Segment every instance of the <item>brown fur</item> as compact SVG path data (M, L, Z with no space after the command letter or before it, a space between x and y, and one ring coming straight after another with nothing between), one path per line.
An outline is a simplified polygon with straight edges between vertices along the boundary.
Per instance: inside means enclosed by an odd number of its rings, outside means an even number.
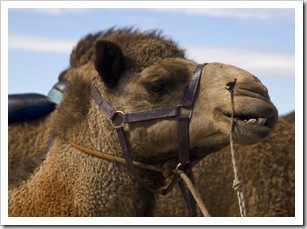
M94 84L109 103L119 110L126 112L148 110L160 107L176 106L181 103L185 89L196 63L185 59L183 51L177 47L175 43L155 33L143 34L137 31L126 30L112 31L95 36L102 41L96 42L96 48L84 49L78 45L71 58L72 67L63 73L72 76L69 86L65 92L64 100L55 114L52 128L55 132L55 139L45 160L31 177L9 191L9 216L152 216L155 196L144 189L131 174L126 166L99 159L85 154L67 144L65 140L69 139L87 147L116 156L121 156L121 151L116 134L109 121L90 97L89 92L90 83ZM204 156L228 144L230 103L229 94L225 89L225 85L236 77L238 81L235 90L235 101L238 113L249 114L257 113L260 117L268 115L275 115L271 122L274 123L277 112L269 100L267 90L256 77L241 69L220 63L213 63L206 66L202 73L199 92L196 99L190 126L190 136L191 156ZM128 143L133 159L143 162L164 163L177 159L178 146L176 133L177 129L177 120L162 119L126 125L125 129ZM255 143L267 136L269 130L261 131L247 125L237 125L235 139L242 143ZM140 171L144 180L156 189L163 184L162 175L147 171ZM240 91L240 87L249 88L261 98L256 99L248 93ZM151 88L162 83L165 89L160 93L153 92ZM96 39L94 34L89 41L85 46L90 48ZM122 61L109 61L124 58L124 66L119 66ZM119 71L117 67L122 67L123 71ZM12 153L18 155L18 149ZM109 58L99 58L105 55ZM106 66L104 61L110 62Z
M51 130L52 123L55 116L56 110L55 112L41 119L24 122L20 123L10 124L8 128L8 163L9 161L8 170L8 178L9 188L19 185L22 180L26 180L42 162L45 158L46 154L49 149L48 145L52 142L53 138Z

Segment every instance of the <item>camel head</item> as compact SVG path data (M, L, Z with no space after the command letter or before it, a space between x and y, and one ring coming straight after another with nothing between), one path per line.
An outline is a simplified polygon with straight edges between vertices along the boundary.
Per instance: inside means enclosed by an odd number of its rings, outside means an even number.
M112 123L94 100L90 93L91 84L95 87L103 99L115 110L125 114L153 110L161 108L172 108L182 104L187 88L197 64L193 61L185 58L184 53L174 42L154 33L145 34L129 30L127 31L113 31L103 34L89 45L88 52L78 46L73 52L71 62L72 66L65 74L69 73L71 82L60 109L61 127L59 132L64 133L64 138L74 138L86 145L93 148L102 149L107 145L116 145L119 152L121 150ZM179 112L192 114L189 123L189 145L191 156L201 157L215 151L229 144L230 120L232 110L230 92L225 89L227 83L237 80L233 90L234 106L234 123L233 134L235 143L250 144L256 143L267 137L277 121L278 113L275 107L270 100L267 88L252 74L237 67L220 63L208 63L202 69L199 83L191 111L182 110ZM123 124L124 132L132 158L139 160L160 160L171 157L177 157L179 148L178 141L178 116L154 119ZM85 52L78 56L78 47Z

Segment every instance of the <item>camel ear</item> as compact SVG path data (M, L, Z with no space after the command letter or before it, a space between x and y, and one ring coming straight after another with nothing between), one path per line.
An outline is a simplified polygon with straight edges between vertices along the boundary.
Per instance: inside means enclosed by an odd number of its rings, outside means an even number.
M109 87L114 87L117 83L118 80L124 69L124 59L122 51L120 47L114 43L109 41L101 40L100 40L96 42L95 49L96 54L95 55L95 60L94 62L95 68L100 75L105 84Z

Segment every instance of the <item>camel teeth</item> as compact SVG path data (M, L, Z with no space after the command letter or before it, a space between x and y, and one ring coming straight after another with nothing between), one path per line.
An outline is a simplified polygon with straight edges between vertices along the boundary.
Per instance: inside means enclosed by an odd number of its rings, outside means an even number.
M248 120L243 120L247 123L245 124L256 124L261 126L265 125L265 124L267 120L266 118L256 118L258 119L254 118L252 118Z
M262 126L266 123L267 119L265 118L258 118L258 124Z
M246 124L256 124L257 120L258 119L248 119L250 120L246 121Z

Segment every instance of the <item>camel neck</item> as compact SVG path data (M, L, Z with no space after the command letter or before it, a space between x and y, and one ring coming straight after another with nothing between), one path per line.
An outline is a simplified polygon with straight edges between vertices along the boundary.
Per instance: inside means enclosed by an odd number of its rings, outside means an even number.
M55 177L56 172L57 183L61 182L63 189L68 190L73 193L69 195L71 200L65 204L71 205L71 209L78 209L70 214L73 216L151 216L153 211L155 195L149 192L140 185L126 166L118 163L105 160L86 154L66 143L56 140L54 146L53 153L49 154L45 162L45 166L44 171L48 173L48 177ZM155 172L140 171L145 180L153 187L158 188L162 184L161 175ZM50 186L45 189L46 194L54 189L51 181ZM57 195L61 195L61 193L52 193L53 199L58 200ZM55 213L55 216L60 216L61 213ZM52 201L46 199L46 203ZM62 144L59 147L55 145ZM60 149L60 151L55 150Z

